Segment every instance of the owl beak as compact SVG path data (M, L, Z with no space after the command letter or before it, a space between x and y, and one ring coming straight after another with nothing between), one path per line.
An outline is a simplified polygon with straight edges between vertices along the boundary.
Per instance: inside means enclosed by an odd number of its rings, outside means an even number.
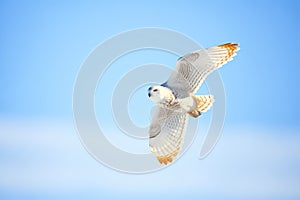
M151 97L151 93L149 91L148 93L148 97Z

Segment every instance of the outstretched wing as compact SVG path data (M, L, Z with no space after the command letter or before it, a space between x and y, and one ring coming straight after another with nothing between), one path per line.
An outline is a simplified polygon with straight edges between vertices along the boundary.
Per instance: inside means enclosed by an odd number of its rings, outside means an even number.
M236 55L235 51L239 50L238 44L227 43L225 44L193 52L182 57L177 61L175 69L168 80L166 84L176 93L177 97L183 98L189 93L195 93L199 88L202 84L205 79L211 72L225 64L232 59L232 57Z
M175 111L177 110L166 108L158 107L154 115L150 126L149 133L149 144L151 152L156 156L160 163L168 164L168 162L172 162L174 157L176 157L180 150L182 145L185 133L188 120L186 113Z

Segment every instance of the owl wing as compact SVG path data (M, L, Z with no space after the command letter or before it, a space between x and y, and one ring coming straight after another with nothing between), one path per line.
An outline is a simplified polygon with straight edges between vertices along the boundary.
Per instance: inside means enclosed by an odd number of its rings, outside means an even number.
M173 161L173 158L177 156L182 146L188 120L187 114L182 112L177 111L173 109L164 108L160 107L157 107L150 126L149 133L149 144L151 152L156 156L160 163L166 164Z
M232 57L236 55L235 51L239 50L238 44L229 43L193 52L182 57L178 59L175 69L166 83L173 90L178 93L184 92L193 93L197 92L197 91L202 84L205 79L211 72L225 64L232 59Z

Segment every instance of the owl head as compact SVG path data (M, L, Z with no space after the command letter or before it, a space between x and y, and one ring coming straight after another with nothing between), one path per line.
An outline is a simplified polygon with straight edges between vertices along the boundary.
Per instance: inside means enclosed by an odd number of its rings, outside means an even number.
M159 86L153 86L148 89L148 95L150 99L154 102L158 104L159 103L163 103L163 104L167 103L171 103L175 98L172 92L169 88L163 86L157 85Z

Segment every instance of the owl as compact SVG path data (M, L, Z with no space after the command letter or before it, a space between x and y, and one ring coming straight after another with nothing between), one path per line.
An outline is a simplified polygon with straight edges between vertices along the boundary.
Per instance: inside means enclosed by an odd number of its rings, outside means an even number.
M148 90L148 95L151 100L158 105L153 117L149 129L149 148L153 155L157 157L158 161L162 164L166 164L171 163L180 151L183 143L188 121L188 116L196 118L208 110L213 104L215 98L211 95L196 95L197 91L205 79L210 73L224 65L234 57L239 49L238 44L230 43L220 45L205 49L195 51L184 56L178 59L174 70L168 80L164 84L152 86Z

